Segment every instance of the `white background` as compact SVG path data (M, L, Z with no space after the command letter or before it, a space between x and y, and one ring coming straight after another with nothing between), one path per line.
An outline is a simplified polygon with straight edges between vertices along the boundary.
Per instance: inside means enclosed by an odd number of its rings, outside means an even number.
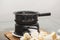
M39 17L39 21L40 27L44 28L50 31L53 31L51 30L55 31L60 28L60 0L0 0L0 30L3 31L1 30L13 29L14 27L15 22L14 21L14 16L13 12L18 11L24 10L28 10L37 11L41 13L47 12L51 12L51 16L47 17Z

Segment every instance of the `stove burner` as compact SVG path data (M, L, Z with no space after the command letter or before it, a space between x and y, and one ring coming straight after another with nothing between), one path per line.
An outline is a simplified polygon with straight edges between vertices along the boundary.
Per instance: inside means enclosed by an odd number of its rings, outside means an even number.
M36 29L39 33L39 25L37 21L38 21L38 16L49 16L50 14L51 13L39 14L38 12L30 11L22 11L18 12L15 12L15 23L16 21L15 28L15 32L14 33L18 35L23 36L24 33L26 32L30 33L30 30L28 29Z

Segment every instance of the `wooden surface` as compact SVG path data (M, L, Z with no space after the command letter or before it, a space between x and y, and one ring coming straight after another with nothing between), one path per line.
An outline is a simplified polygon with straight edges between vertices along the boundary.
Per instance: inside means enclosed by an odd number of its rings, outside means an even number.
M4 34L6 37L7 38L10 40L20 40L20 38L13 36L11 32L5 32ZM45 30L41 30L40 28L40 31L42 31L46 32ZM49 32L47 32L47 33L48 33Z
M4 34L6 37L7 38L10 40L20 40L20 38L13 36L11 32L5 32L5 34Z

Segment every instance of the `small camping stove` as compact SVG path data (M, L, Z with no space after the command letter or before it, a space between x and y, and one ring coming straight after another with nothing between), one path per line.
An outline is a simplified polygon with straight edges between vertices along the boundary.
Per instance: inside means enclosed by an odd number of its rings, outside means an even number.
M30 11L18 11L20 12L15 12L15 22L16 22L15 26L15 30L14 34L18 35L19 36L24 36L22 35L26 32L30 33L31 31L28 29L35 29L39 32L40 32L39 29L39 23L37 22L38 20L38 16L49 16L50 14L51 13L39 14L38 12Z

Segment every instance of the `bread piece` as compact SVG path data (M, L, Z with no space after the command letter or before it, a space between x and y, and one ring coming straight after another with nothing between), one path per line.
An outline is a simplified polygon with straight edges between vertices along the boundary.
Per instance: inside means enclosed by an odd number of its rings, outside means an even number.
M57 36L55 32L52 32L51 35L53 40L56 40Z
M25 33L24 36L23 34L24 40L30 40L31 39L31 35L30 37L29 33Z
M44 39L41 35L40 37L39 35L38 40L44 40Z

